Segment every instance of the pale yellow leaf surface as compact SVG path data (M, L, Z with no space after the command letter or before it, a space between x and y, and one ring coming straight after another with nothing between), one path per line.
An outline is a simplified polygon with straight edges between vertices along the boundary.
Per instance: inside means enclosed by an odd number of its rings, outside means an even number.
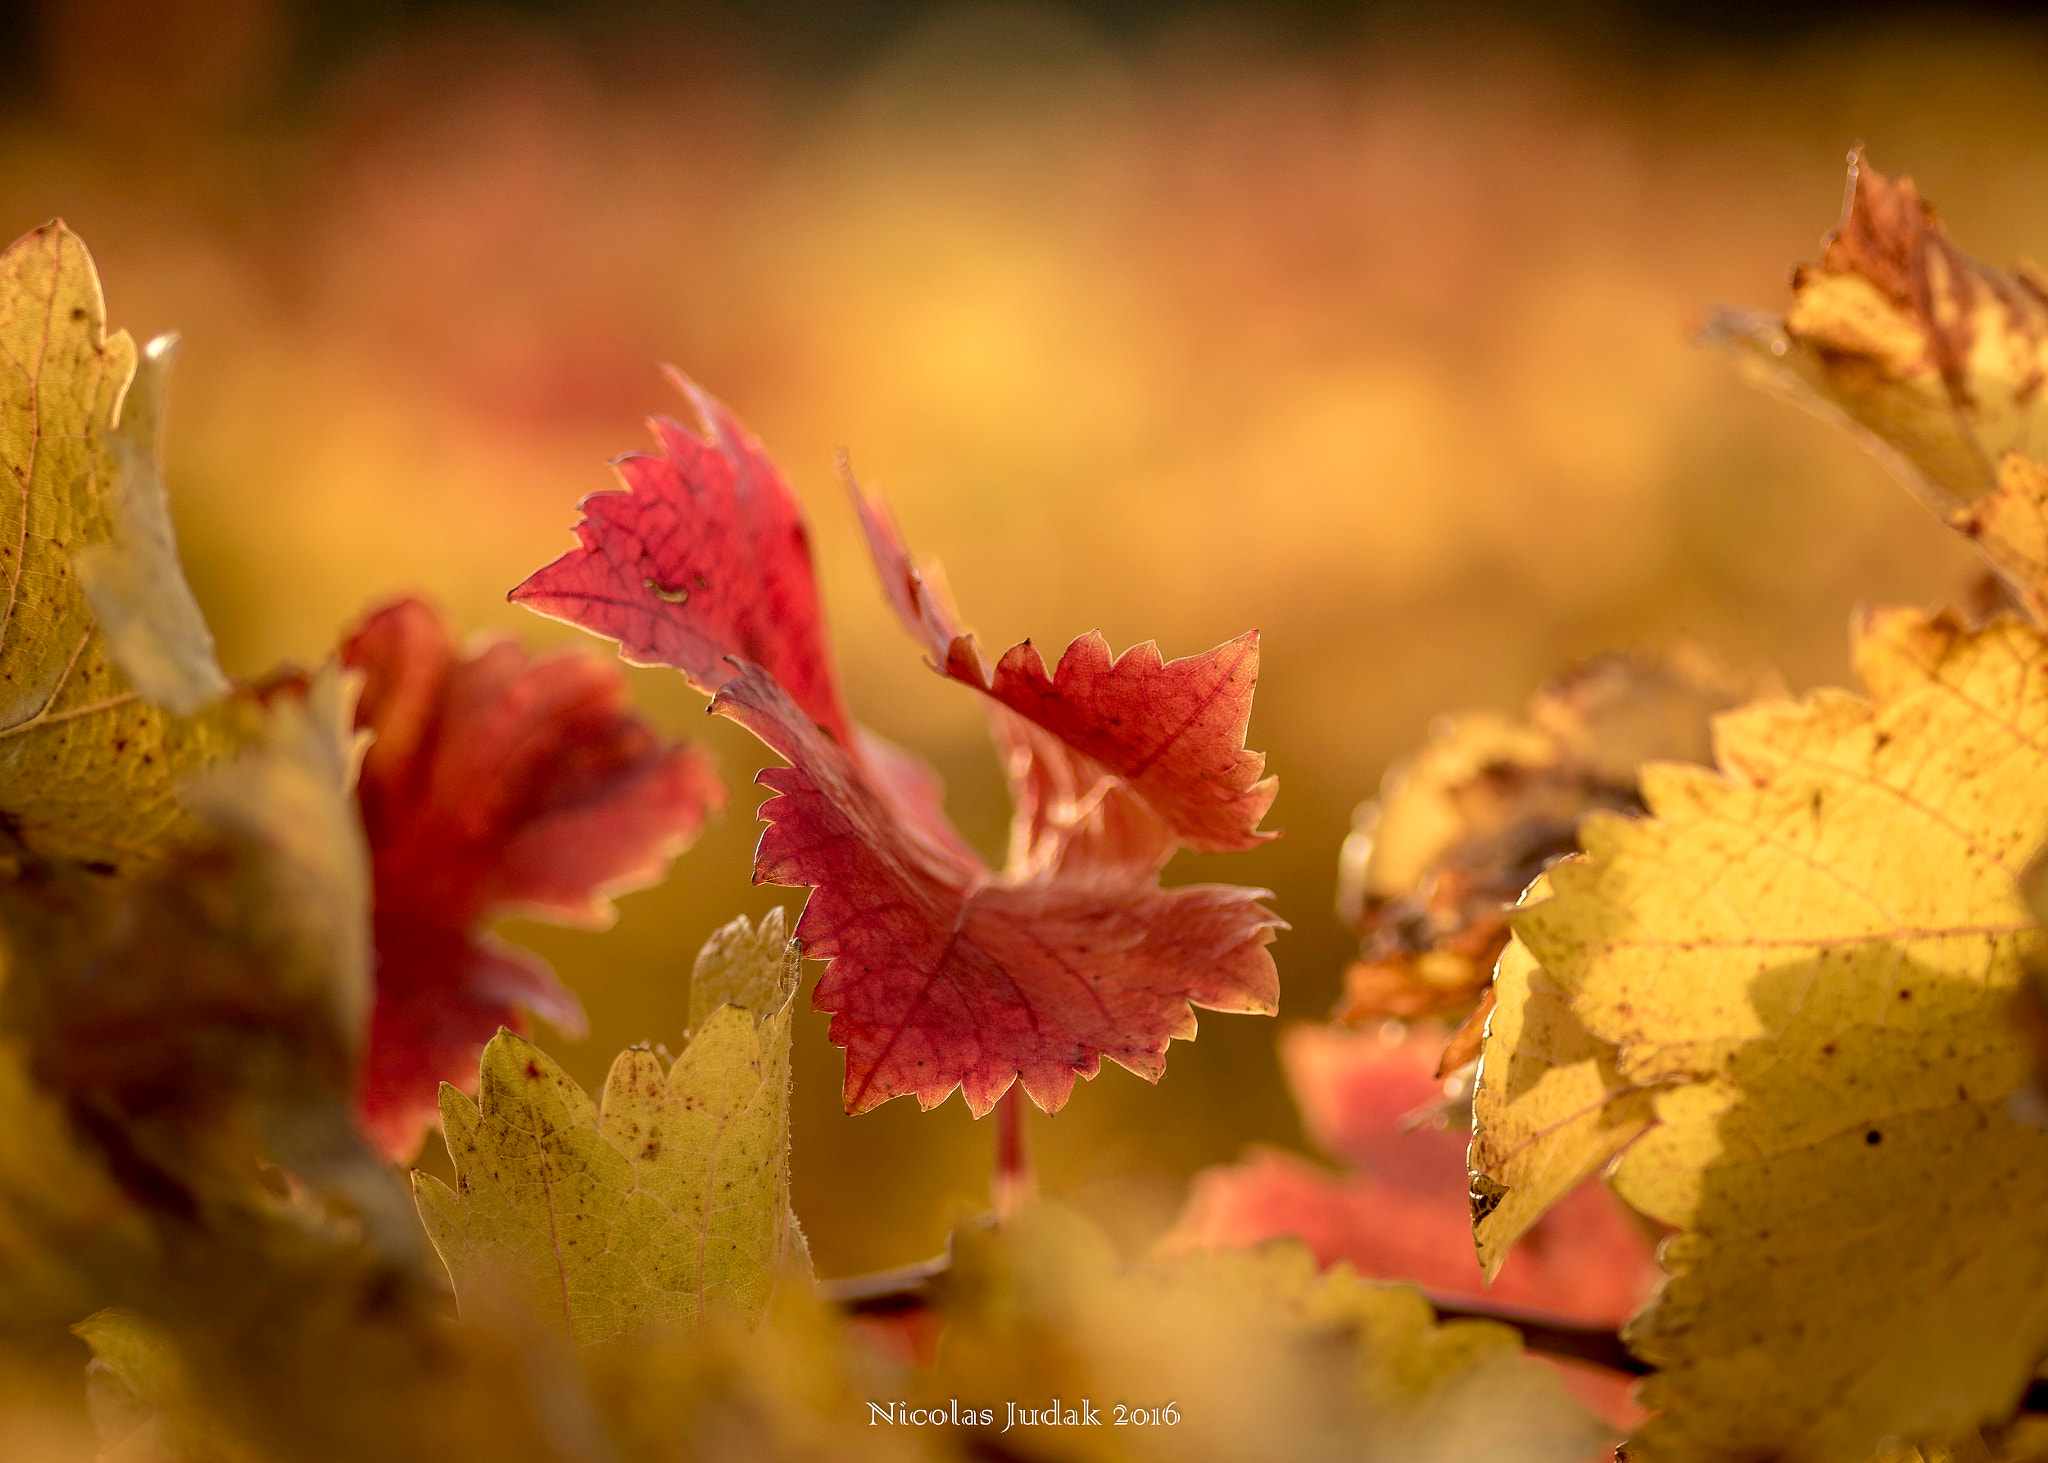
M994 1412L993 1424L961 1432L965 1454L1101 1460L1353 1459L1365 1463L1585 1463L1610 1435L1566 1395L1554 1371L1524 1357L1514 1332L1488 1321L1438 1324L1429 1303L1410 1287L1363 1281L1345 1266L1319 1276L1312 1255L1294 1242L1126 1266L1097 1229L1070 1211L1042 1203L1000 1229L959 1231L942 1302L947 1324L931 1396ZM1004 1433L1008 1403L1040 1409L1057 1398L1063 1426L1018 1426ZM1115 1426L1117 1402L1148 1411L1174 1403L1178 1420ZM1103 1426L1063 1425L1085 1400L1100 1414Z
M212 635L183 575L160 464L164 396L177 345L176 335L162 335L145 345L108 442L114 462L116 489L108 505L113 537L78 549L72 557L111 657L142 696L179 715L189 715L228 693L231 687L216 660Z
M2019 453L2008 453L1999 460L1995 490L1950 516L1950 525L1972 539L2011 585L2038 622L2048 623L2048 468Z
M1854 157L1842 221L1826 241L1821 263L1794 273L1794 303L1781 323L1745 312L1724 312L1707 322L1702 337L1737 353L1756 381L1847 427L1919 497L1944 518L1992 490L1997 462L2008 450L2048 457L2048 408L2040 393L2048 368L2048 298L2032 271L2000 272L1961 253L1908 178L1888 179Z
M414 1176L420 1214L467 1310L476 1295L509 1287L585 1344L729 1314L757 1322L779 1275L799 1259L788 1208L787 1137L790 1026L798 963L776 909L755 930L741 918L714 935L705 958L721 990L752 993L762 1009L723 1004L706 1015L668 1071L650 1050L628 1049L614 1063L599 1106L537 1047L504 1030L486 1046L477 1100L443 1085L443 1126L459 1177L455 1190L426 1175Z
M155 861L194 830L173 791L181 779L233 744L234 715L222 709L181 717L150 701L137 686L187 711L226 690L176 559L151 444L168 351L158 353L145 371L126 438L119 425L138 360L127 333L107 334L99 282L84 244L57 222L24 236L0 255L0 812L33 852L125 870ZM120 643L100 633L82 581L79 555L85 554Z
M2042 939L2015 885L2048 808L2048 641L2011 618L1971 631L1949 617L1893 610L1864 619L1854 653L1867 698L1836 692L1751 707L1717 722L1718 771L1668 766L1646 770L1647 818L1596 817L1581 829L1587 855L1550 871L1556 897L1517 912L1514 927L1594 1039L1612 1045L1615 1084L1654 1087L1655 1125L1620 1154L1612 1179L1623 1199L1678 1230L1659 1254L1671 1277L1625 1335L1659 1371L1638 1395L1657 1413L1631 1441L1632 1458L1862 1463L1885 1441L1937 1445L2008 1417L2048 1346L2048 1136L2015 1121L2009 1106L2028 1064L2008 1011L2024 958Z
M1474 1234L1482 1267L1491 1279L1511 1247L1553 1204L1595 1173L1647 1128L1652 1116L1650 1093L1619 1079L1614 1046L1591 1035L1572 1010L1568 993L1538 964L1523 943L1515 939L1502 954L1494 978L1496 1004L1488 1020L1474 1097L1472 1139L1467 1158L1471 1174ZM1547 879L1536 881L1525 902L1540 902L1551 894Z

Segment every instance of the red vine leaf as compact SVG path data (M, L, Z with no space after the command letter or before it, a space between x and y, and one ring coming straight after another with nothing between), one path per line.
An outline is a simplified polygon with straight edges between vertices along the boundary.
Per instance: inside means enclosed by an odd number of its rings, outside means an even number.
M1161 1244L1170 1253L1242 1248L1289 1236L1303 1241L1323 1267L1347 1263L1364 1276L1413 1282L1434 1289L1601 1326L1619 1324L1642 1304L1658 1273L1643 1234L1604 1185L1583 1185L1549 1212L1516 1246L1490 1285L1482 1274L1470 1236L1465 1128L1445 1121L1446 1093L1435 1073L1442 1029L1422 1026L1395 1040L1329 1026L1296 1026L1282 1035L1281 1056L1308 1135L1317 1147L1346 1166L1340 1173L1279 1149L1253 1148L1239 1163L1198 1173L1178 1223ZM1641 1418L1622 1379L1565 1367L1567 1381L1582 1401L1621 1426Z
M749 666L721 689L712 708L746 726L792 765L760 774L776 795L761 810L769 824L756 855L757 880L815 887L797 929L807 955L831 962L813 997L816 1008L834 1012L830 1038L847 1049L846 1107L855 1114L906 1092L931 1108L959 1087L975 1115L986 1113L1015 1079L1048 1112L1064 1104L1078 1076L1094 1076L1104 1055L1154 1081L1163 1071L1167 1042L1195 1035L1191 1007L1265 1013L1277 1003L1277 977L1266 946L1279 922L1257 902L1262 892L1218 885L1160 889L1148 870L1020 882L936 854L916 837L851 756L824 736L764 670Z
M365 674L356 725L373 733L357 793L372 857L377 991L358 1104L362 1127L391 1157L409 1156L434 1120L442 1080L474 1091L479 1053L500 1025L521 1025L522 1008L577 1036L585 1027L581 1008L543 960L484 932L491 918L512 913L599 926L612 917L607 896L657 880L725 796L705 754L664 740L627 709L627 686L618 669L584 653L534 658L513 641L492 641L464 655L436 611L410 598L373 612L343 645L343 662Z
M1176 848L1245 849L1274 835L1256 829L1275 792L1261 757L1242 748L1257 666L1256 634L1185 660L1166 662L1149 643L1115 658L1099 636L1082 637L1051 672L1027 642L986 671L936 578L914 564L881 500L853 489L887 597L942 670L986 693L1017 797L1009 861L1000 873L987 867L944 818L938 781L919 760L850 724L834 692L802 522L788 488L724 407L685 384L706 423L703 440L658 421L664 454L621 462L629 490L586 499L577 548L511 592L513 599L622 641L622 655L671 663L792 765L761 774L778 795L765 804L756 880L815 889L796 930L807 955L830 962L813 996L848 1055L844 1100L853 1113L908 1093L930 1108L958 1089L979 1116L1018 1080L1044 1109L1057 1109L1104 1056L1156 1081L1170 1040L1195 1035L1193 1007L1271 1013L1278 979L1266 946L1282 923L1259 903L1265 892L1217 885L1162 889L1156 873ZM684 598L641 587L690 584Z
M1648 1246L1617 1200L1601 1185L1584 1185L1527 1234L1489 1286L1482 1274L1470 1235L1465 1129L1427 1116L1445 1104L1444 1084L1434 1076L1442 1032L1423 1027L1395 1041L1325 1026L1299 1026L1286 1032L1280 1050L1310 1139L1349 1170L1340 1175L1288 1153L1256 1149L1243 1163L1200 1173L1170 1245L1182 1249L1237 1247L1291 1234L1304 1240L1325 1266L1346 1261L1366 1275L1406 1280L1594 1323L1617 1324L1641 1305L1655 1274Z
M579 546L529 577L508 598L533 610L618 641L628 663L675 667L708 695L732 675L728 656L756 662L771 672L809 716L845 745L851 732L824 640L823 622L801 509L780 472L725 406L672 369L670 378L688 396L703 422L701 437L666 416L649 419L660 451L624 455L614 464L626 488L592 494L580 504Z
M1265 757L1244 747L1259 664L1259 637L1254 630L1203 654L1166 662L1151 641L1115 656L1098 632L1074 639L1051 672L1028 640L1009 649L988 672L971 634L962 630L933 569L916 563L884 501L848 479L878 573L898 618L948 676L983 692L1009 714L995 717L1018 808L1011 853L1012 870L1054 868L1066 862L1163 863L1179 845L1201 852L1243 851L1278 835L1257 828L1276 795L1276 779L1262 777Z

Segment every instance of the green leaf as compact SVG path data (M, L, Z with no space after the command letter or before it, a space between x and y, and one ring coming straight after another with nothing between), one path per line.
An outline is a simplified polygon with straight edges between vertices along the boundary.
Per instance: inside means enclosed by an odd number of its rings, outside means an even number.
M172 341L153 342L138 375L136 349L125 331L107 335L100 285L84 244L59 222L38 228L0 254L0 627L0 819L34 853L124 870L153 862L196 831L173 791L183 777L235 744L238 716L225 704L192 717L228 690L195 602L180 573L154 450Z
M791 1014L799 962L777 909L755 930L742 917L715 934L697 965L700 993L743 994L758 1007L722 1004L703 1016L684 1051L666 1072L658 1055L641 1047L619 1054L598 1106L538 1047L502 1029L483 1052L479 1099L442 1087L443 1129L459 1175L456 1190L427 1175L414 1175L418 1208L466 1311L477 1296L508 1287L563 1323L578 1342L593 1343L730 1313L758 1322L777 1279L801 1248L788 1212L788 1069Z

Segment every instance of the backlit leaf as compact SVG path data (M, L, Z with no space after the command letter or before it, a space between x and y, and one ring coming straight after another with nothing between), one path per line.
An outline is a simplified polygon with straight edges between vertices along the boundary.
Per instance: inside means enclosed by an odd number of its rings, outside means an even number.
M178 343L175 335L154 338L144 348L122 402L118 423L106 440L113 456L116 489L108 504L113 537L79 548L72 557L109 653L141 696L178 715L190 715L231 689L216 660L212 636L184 578L159 460L165 390Z
M153 342L138 375L135 345L123 331L108 336L98 278L82 242L53 221L0 252L0 559L0 812L10 830L34 853L122 871L153 862L197 831L173 792L183 777L235 745L232 712L193 712L225 690L207 632L179 572L154 460L155 432L170 352L168 342ZM97 602L109 633L94 619Z
M701 437L665 416L649 419L660 451L625 455L614 464L626 490L592 494L580 504L579 547L529 577L508 596L516 603L620 642L620 655L632 664L674 666L708 695L736 673L728 656L762 664L809 715L844 745L852 735L830 661L802 511L772 461L726 406L671 369L669 377L690 400L704 425Z
M1938 1444L2008 1418L2048 1345L2048 1138L2011 1113L2028 1061L2007 1009L2025 957L2042 939L2016 884L2048 802L2048 640L2010 618L1970 631L1953 619L1892 610L1864 620L1855 659L1869 699L1833 692L1745 709L1717 723L1718 770L1655 766L1644 775L1648 819L1594 818L1583 829L1587 857L1554 868L1555 897L1517 912L1514 926L1599 1049L1578 1049L1619 1088L1651 1088L1656 1123L1619 1154L1612 1181L1628 1203L1680 1231L1660 1252L1671 1277L1625 1336L1659 1370L1640 1394L1656 1414L1630 1444L1642 1459L1864 1460L1886 1439Z
M1242 748L1257 660L1255 635L1170 663L1149 645L1113 657L1098 636L1079 639L1051 672L1027 643L986 671L934 581L914 566L880 500L855 490L886 595L941 668L988 694L1017 798L1008 864L990 870L946 821L930 769L850 723L833 687L800 512L786 485L724 407L688 387L706 424L702 438L665 419L654 424L664 452L622 462L627 489L586 500L578 547L513 590L512 599L619 639L626 658L672 664L792 765L761 775L780 795L766 803L756 880L814 886L796 932L808 954L831 962L813 997L848 1056L843 1100L854 1113L905 1093L932 1107L958 1089L979 1116L1017 1082L1046 1110L1056 1109L1105 1056L1156 1081L1170 1040L1194 1036L1193 1007L1270 1013L1278 978L1265 947L1280 923L1258 903L1264 891L1208 886L1161 889L1155 874L1176 848L1246 848L1270 836L1256 828L1274 793L1259 756Z
M715 935L700 968L707 980L766 998L758 1009L723 1004L705 1017L671 1067L641 1047L620 1054L596 1104L548 1056L504 1030L485 1047L478 1100L443 1087L443 1126L459 1178L455 1190L425 1174L414 1179L421 1217L447 1265L464 1312L507 1287L582 1344L635 1335L726 1313L757 1322L795 1243L788 1208L788 1075L790 1022L799 960L781 934L779 909L755 932L741 919Z
M917 564L880 495L849 482L879 578L899 620L945 674L987 694L1005 712L994 719L1017 807L1007 870L1014 876L1075 863L1134 866L1163 861L1179 845L1204 853L1247 849L1278 835L1257 829L1276 793L1276 780L1262 777L1265 758L1244 748L1260 655L1256 631L1202 654L1166 663L1149 641L1116 657L1098 633L1073 640L1049 674L1038 650L1027 641L1004 652L991 672L946 598L936 566Z
M2011 452L2048 459L2048 413L2041 396L2048 373L2048 290L2036 269L2022 261L2010 274L1983 264L1960 251L1909 178L1886 179L1858 155L1852 156L1842 221L1825 241L1821 263L1794 271L1794 304L1781 322L1750 312L1722 310L1706 322L1702 339L1734 352L1754 381L1846 427L1924 503L1959 527L1998 484L2002 460Z
M2009 452L1998 461L1995 488L1951 516L1950 524L1975 542L2014 589L2037 622L2048 623L2048 470L2031 458Z
M770 824L756 857L758 879L815 886L798 929L807 955L831 961L813 996L817 1008L834 1012L831 1038L848 1049L846 1107L856 1113L907 1091L929 1108L959 1088L974 1114L986 1113L1015 1080L1048 1112L1064 1104L1078 1076L1094 1076L1103 1056L1156 1081L1169 1039L1194 1036L1193 1004L1221 1010L1271 1011L1278 983L1265 947L1279 921L1256 902L1262 891L1203 885L1161 889L1148 871L1014 882L938 860L911 836L852 759L822 734L765 674L750 670L722 688L713 706L752 730L792 765L760 774L776 794L761 810Z
M373 736L359 776L358 795L375 877L376 1003L360 1092L361 1121L389 1157L410 1157L434 1116L441 1081L473 1089L478 1054L493 1033L531 1009L574 1037L585 1030L582 1009L541 958L487 934L490 920L509 913L598 927L612 919L609 896L655 881L725 799L708 757L692 747L667 741L627 709L628 688L618 668L581 652L534 658L511 640L491 640L463 651L432 607L408 598L371 614L343 643L342 662L366 675L356 725Z
M1649 1127L1654 1112L1650 1093L1619 1078L1614 1046L1591 1035L1571 1008L1569 997L1518 940L1502 953L1493 983L1497 1001L1487 1022L1473 1102L1473 1129L1469 1154L1471 1218L1481 1264L1489 1278L1499 1272L1511 1249L1544 1215ZM1536 883L1527 898L1535 903L1551 895L1547 881Z

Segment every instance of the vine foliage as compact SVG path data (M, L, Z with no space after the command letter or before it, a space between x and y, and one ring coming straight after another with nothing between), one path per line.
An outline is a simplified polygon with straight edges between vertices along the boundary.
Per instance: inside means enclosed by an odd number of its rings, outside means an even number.
M91 257L55 222L0 253L0 820L0 1350L48 1387L117 1460L1187 1459L1580 1462L1614 1446L1643 1463L2018 1461L2048 1452L2029 1405L2048 1346L2048 874L2048 464L2048 291L1964 256L1911 186L1855 161L1846 216L1781 319L1721 311L1701 332L1762 382L1851 429L1985 559L1987 611L1870 609L1854 625L1855 688L1787 698L1767 672L1730 671L1693 646L1612 656L1564 674L1518 715L1453 720L1365 809L1342 858L1345 905L1363 943L1335 1022L1288 1032L1282 1050L1312 1137L1340 1170L1266 1149L1200 1177L1170 1234L1137 1256L1031 1186L1020 1103L1056 1110L1108 1059L1156 1082L1199 1010L1271 1014L1279 996L1266 891L1161 878L1176 852L1223 856L1261 844L1276 785L1245 740L1260 663L1256 632L1181 658L1083 635L1050 661L1027 641L988 661L878 495L847 479L884 596L934 672L980 698L1013 792L1010 851L992 868L952 828L930 768L852 721L828 643L800 504L765 452L724 405L679 377L700 425L655 419L656 450L620 460L621 487L584 500L577 547L512 590L512 600L615 640L628 661L671 668L774 752L756 880L810 890L804 909L718 930L691 972L690 1027L619 1053L601 1090L585 1092L527 1028L581 1034L581 1006L545 964L491 929L508 912L602 925L614 894L659 878L727 797L709 758L633 714L618 665L587 650L539 657L503 636L467 643L421 600L373 607L318 668L229 678L180 566L157 446L174 343L110 335ZM819 1282L790 1196L790 1042L807 960L845 1062L849 1113L904 1095L997 1117L996 1212L961 1225L946 1256L890 1275ZM401 1173L437 1124L457 1181Z

